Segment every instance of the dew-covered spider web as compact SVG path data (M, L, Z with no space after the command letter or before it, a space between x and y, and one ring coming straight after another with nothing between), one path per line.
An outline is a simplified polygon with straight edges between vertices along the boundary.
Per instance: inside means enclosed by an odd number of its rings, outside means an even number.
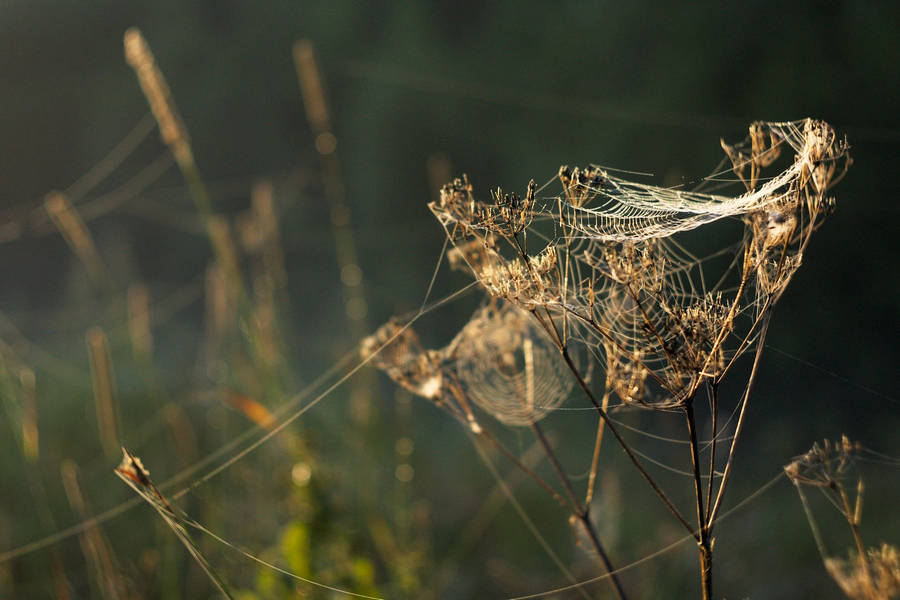
M454 246L450 254L451 265L470 272L492 298L531 315L552 344L567 355L576 356L575 346L582 342L604 366L608 386L623 403L669 407L682 406L696 395L702 381L718 382L738 356L753 347L767 314L800 264L809 236L832 206L826 191L841 175L845 148L828 125L810 120L793 123L756 123L745 143L722 146L732 162L731 180L744 188L734 196L678 190L627 181L600 168L561 169L558 178L564 192L558 197L539 196L533 181L524 198L497 190L489 203L477 201L467 180L458 180L443 189L440 201L430 205ZM726 220L744 225L723 249L699 257L681 240L698 228ZM485 308L476 314L441 360L461 361L454 354L479 343ZM488 411L506 423L522 421L515 412L528 394L518 393L505 417L494 402ZM479 405L485 405L482 381L466 384ZM547 388L563 389L554 370L547 370ZM545 395L545 408L556 406L560 400L553 394ZM509 396L498 379L496 401ZM767 174L780 157L785 164L780 172ZM472 359L464 357L462 371L469 374ZM726 179L724 172L711 179ZM561 362L558 371L570 368Z
M447 255L450 266L469 273L486 293L484 304L446 347L424 350L413 330L393 320L365 342L362 354L403 387L447 410L475 434L499 446L473 404L504 425L531 428L554 467L567 497L557 494L541 478L519 465L572 513L606 571L615 596L625 596L602 542L537 422L560 408L576 384L600 418L584 502L591 503L603 431L608 430L672 515L700 545L701 573L711 573L712 531L719 518L772 310L801 262L811 235L834 205L827 193L849 165L845 146L825 123L809 120L793 123L755 123L744 143L722 146L731 162L730 172L717 173L707 181L740 186L733 195L673 189L629 181L598 167L559 169L560 195L549 196L532 181L524 196L497 190L482 202L464 177L445 186L431 207L454 247ZM691 462L680 469L647 456L624 439L610 413L624 406L684 414ZM692 524L662 490L645 465L651 463L695 480L697 521ZM734 399L720 403L720 391L739 357L754 350L749 378L736 381ZM693 238L722 225L729 239L704 250ZM696 406L707 411L709 428L699 437ZM590 385L594 362L603 376L599 387ZM717 464L716 443L727 450ZM711 588L711 579L703 581L705 595Z

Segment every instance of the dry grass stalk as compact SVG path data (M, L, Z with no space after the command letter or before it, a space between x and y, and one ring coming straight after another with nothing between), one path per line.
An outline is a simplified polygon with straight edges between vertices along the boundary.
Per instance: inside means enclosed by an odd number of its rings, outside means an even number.
M240 242L246 256L253 292L252 304L253 330L254 337L253 346L263 369L271 375L283 363L284 351L278 329L276 303L278 292L285 287L287 276L284 267L284 257L281 245L278 219L272 185L267 180L254 184L251 200L251 209L240 216L236 222L236 228Z
M309 39L295 41L293 48L294 61L308 118L314 134L318 136L331 132L331 123L324 89L315 60L313 45Z
M16 437L16 442L24 460L24 470L31 499L44 534L49 535L58 530L43 482L39 457L39 434L37 418L35 379L34 370L13 353L7 353L12 348L3 348L0 358L0 402L5 410L8 421ZM55 545L50 548L49 565L53 577L55 596L58 600L69 600L71 584L67 578L65 566L59 545ZM0 567L0 578L4 577L7 571ZM4 533L13 530L9 527L1 528ZM4 588L4 581L0 580L0 591ZM11 545L6 538L7 548Z
M34 371L27 367L21 367L19 374L19 381L21 386L22 406L22 451L26 460L36 463L39 456L39 435L37 405L36 380Z
M109 344L105 333L98 327L93 327L88 330L86 338L91 369L100 441L105 453L109 457L115 456L120 446L119 435L119 411L112 363L109 350Z
M187 130L178 113L166 82L145 39L137 28L131 28L124 35L125 59L136 73L141 87L159 126L163 142L169 147L188 185L189 191L202 221L217 259L225 266L230 283L234 288L244 314L249 311L243 280L234 257L233 249L222 236L221 225L216 218L209 195L201 176L193 155Z
M115 600L138 597L130 591L126 579L122 576L110 544L99 525L83 530L79 536L84 555L93 573L93 577L101 591L102 597L106 600ZM71 507L81 521L88 521L93 515L88 500L84 495L79 481L80 471L74 462L67 459L61 464L61 473L67 498Z
M217 347L221 341L234 334L237 322L237 309L235 299L227 284L225 271L217 261L207 267L205 282L205 302L207 325L207 336L210 340L213 348Z
M129 334L133 353L138 360L145 362L151 362L153 353L153 334L151 329L150 308L150 296L149 287L142 283L137 283L128 288L127 299L127 310Z
M239 254L235 244L230 225L224 217L217 215L211 215L207 221L208 230L213 246L216 250L216 257L222 268L223 273L227 279L226 283L236 304L240 305L246 299L241 296L243 292L243 279L241 275Z
M282 289L286 285L287 275L284 266L284 253L281 243L278 211L275 200L273 187L271 181L265 180L256 183L253 188L251 198L251 220L254 240L258 243L251 250L255 253L261 255L263 270L254 280L258 282L261 275L266 285L273 291ZM244 244L249 253L252 248Z
M351 224L351 212L346 202L346 194L337 147L337 139L332 131L325 86L317 66L313 44L309 39L297 40L293 47L293 56L308 122L315 138L315 146L320 158L322 183L326 200L330 208L332 229L337 262L343 284L342 289L351 336L354 345L358 344L369 334L368 311L363 273ZM373 387L373 375L369 370L355 378L350 393L350 413L355 422L361 426L372 422L374 407L371 400L371 391Z
M111 278L98 252L88 229L78 212L64 193L57 191L52 191L46 197L44 206L52 221L77 257L81 260L95 285L106 291L113 289Z
M125 32L124 41L126 62L135 70L139 83L159 126L161 137L164 143L172 149L177 158L180 156L184 158L190 157L191 153L188 133L172 100L168 85L156 64L154 56L139 29L131 28Z
M123 459L119 466L115 469L115 473L133 489L156 510L180 540L191 555L197 562L218 591L226 598L230 600L234 598L231 594L221 578L205 557L193 538L188 532L182 522L182 518L163 495L150 480L148 471L144 468L140 459L132 455L123 447Z

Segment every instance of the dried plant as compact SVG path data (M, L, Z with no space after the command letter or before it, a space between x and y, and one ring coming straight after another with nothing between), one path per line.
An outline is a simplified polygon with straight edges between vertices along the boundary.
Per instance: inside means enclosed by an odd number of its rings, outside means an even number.
M596 167L580 169L561 168L558 178L564 189L558 197L540 198L533 180L523 197L496 189L488 203L477 200L466 177L443 187L438 201L429 204L454 247L449 254L450 266L467 271L481 284L489 299L445 349L422 350L413 332L393 321L363 343L363 354L397 382L449 411L482 437L490 435L469 406L477 405L506 425L528 426L544 441L538 421L560 404L576 382L599 414L598 435L587 498L591 498L602 431L607 428L654 491L698 544L703 597L711 598L713 532L732 469L771 312L801 261L811 235L834 205L827 193L848 167L847 147L826 123L810 120L791 123L754 123L744 144L722 145L745 192L731 197L659 187L627 181ZM696 511L694 523L685 517L654 480L608 414L611 395L623 405L683 413L689 438ZM755 348L753 367L735 408L738 416L724 469L716 462L720 387L737 359ZM699 260L679 241L684 233L726 218L744 220L744 235L719 255L733 254L734 259L718 271L713 270L714 257ZM564 498L550 490L583 526L608 572L614 572L591 519L548 443L545 450L566 493ZM598 357L606 376L604 394L598 397L589 383L591 363L577 357L589 354ZM695 405L707 407L712 425L706 449L700 446ZM764 177L760 174L791 151L794 159L780 174ZM626 595L612 573L609 579L618 597Z
M123 460L115 470L116 474L133 489L157 511L210 579L214 586L225 598L232 599L233 597L219 575L209 562L182 522L181 516L149 478L149 472L144 468L140 459L132 455L123 447Z
M856 467L856 460L863 451L861 444L851 442L845 435L840 442L824 441L822 445L814 444L810 451L794 459L784 470L796 487L826 569L845 594L853 600L887 600L900 598L900 553L895 546L887 544L866 550L859 529L862 519L864 482ZM819 488L826 494L847 522L851 530L856 548L856 555L852 554L846 559L830 556L804 491L804 487Z

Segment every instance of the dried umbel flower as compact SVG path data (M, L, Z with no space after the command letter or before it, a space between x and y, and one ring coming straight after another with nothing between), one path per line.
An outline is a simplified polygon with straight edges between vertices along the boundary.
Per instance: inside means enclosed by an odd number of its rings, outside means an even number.
M624 242L620 244L609 242L598 246L592 251L584 251L584 262L591 267L597 277L605 278L618 285L655 292L662 288L666 264L664 256L659 253L656 241L650 239L646 242Z
M612 343L605 343L606 355L606 372L608 384L613 392L626 404L638 404L645 405L646 380L650 370L643 364L643 351L637 348L633 354L624 353Z
M562 166L558 176L564 188L564 197L567 204L578 207L585 206L595 198L603 185L607 180L600 169L592 166L582 170L578 168L571 169L567 166Z
M724 353L721 342L731 329L732 323L728 307L723 303L721 294L709 294L686 307L662 305L669 315L663 325L663 349L673 367L677 370L697 376L713 377L724 368Z
M535 203L536 185L533 180L529 183L527 193L524 199L514 194L504 194L499 188L493 195L497 213L503 218L495 221L494 226L506 236L514 237L525 230L532 222Z
M833 129L824 122L810 120L805 123L803 133L805 145L808 150L803 158L804 169L801 175L801 187L808 183L813 190L815 199L821 199L826 191L836 182L839 166L837 159L846 153L846 144L838 141Z
M430 203L429 207L446 229L452 243L472 235L482 237L493 228L497 217L495 208L475 200L472 194L472 187L465 178L457 179L441 188L439 201Z
M530 256L525 259L506 260L495 253L488 253L489 259L483 262L483 266L476 276L491 296L507 300L527 310L557 306L563 302L565 296L558 261L556 246L548 246L536 256Z
M451 269L467 271L472 275L480 279L483 272L496 266L501 259L495 243L494 236L488 235L483 238L474 238L456 245L448 251L447 256Z
M417 336L411 328L403 326L398 319L393 319L361 342L360 355L363 360L371 360L372 364L383 371L398 384L416 394L432 401L440 402L443 395L444 377L441 369L442 355L439 351L426 351L422 348Z
M511 241L515 239L531 225L534 215L536 200L536 185L534 181L529 182L527 193L524 199L515 194L505 193L499 189L492 193L492 205L476 201L472 195L472 189L465 178L455 180L441 189L439 201L428 205L445 227L451 240L455 243L467 237L485 238L493 234Z
M734 172L749 189L756 187L760 170L771 165L779 157L781 150L781 141L773 130L763 127L761 123L755 123L750 126L748 142L731 145L727 145L722 139L721 144L732 163ZM750 172L750 181L745 179L744 172L749 166ZM749 142L749 151L747 147Z
M826 569L847 596L853 600L895 600L900 597L900 553L895 546L884 544L879 548L871 548L865 557L853 556L848 559L826 558L825 563Z
M884 544L879 548L865 549L860 532L862 513L863 479L855 470L855 458L863 449L844 435L841 441L833 443L826 440L822 445L814 444L810 452L795 458L784 470L797 488L826 568L847 596L854 600L887 600L900 598L900 553L895 546ZM845 559L829 556L824 542L803 491L803 486L818 487L828 492L834 504L847 521L856 543L856 552ZM848 489L848 480L856 483L855 498L852 490Z
M851 442L847 436L843 436L841 442L832 442L828 440L824 440L823 444L814 443L810 451L803 455L794 458L792 462L785 467L785 472L792 481L799 484L818 487L833 488L837 487L838 483L846 477L853 464L855 458L861 449L860 444Z

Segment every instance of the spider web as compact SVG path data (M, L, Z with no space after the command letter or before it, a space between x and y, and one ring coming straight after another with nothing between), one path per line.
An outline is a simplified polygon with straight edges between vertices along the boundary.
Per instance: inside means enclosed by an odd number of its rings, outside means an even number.
M538 199L533 181L525 198L496 191L492 203L477 202L467 181L458 180L443 189L441 200L430 205L455 246L450 263L471 273L494 299L502 299L541 318L544 331L564 351L571 341L583 341L605 366L609 386L623 402L667 408L682 405L697 392L700 380L721 378L737 357L753 346L763 313L775 303L801 261L809 235L832 204L825 194L838 173L838 160L846 152L829 125L808 120L792 123L755 123L746 141L732 146L721 143L733 165L732 183L743 184L745 192L731 196L685 191L626 181L598 167L559 170L564 193L557 197ZM742 219L745 229L725 250L699 259L678 240L685 233L721 219ZM777 175L763 179L761 172L775 163L785 147L793 151L792 161ZM536 237L547 245L533 255L526 246Z

